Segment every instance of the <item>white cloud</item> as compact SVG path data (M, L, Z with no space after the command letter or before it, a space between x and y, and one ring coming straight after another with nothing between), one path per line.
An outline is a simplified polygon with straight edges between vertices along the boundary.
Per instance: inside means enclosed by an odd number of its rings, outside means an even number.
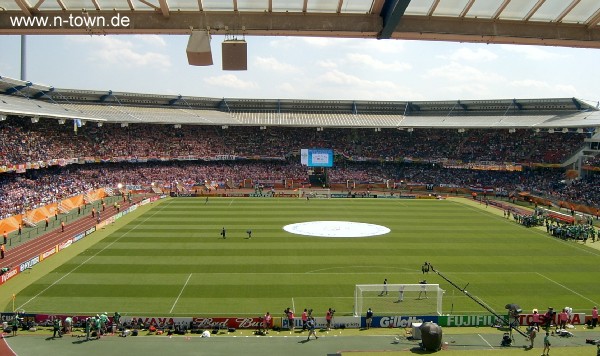
M144 34L146 35L135 35L134 38L136 41L140 41L145 43L149 45L154 45L162 47L166 47L166 42L162 36L149 34L148 35Z
M405 48L404 42L399 40L386 39L384 40L375 40L370 38L368 39L358 39L354 41L350 47L354 49L359 49L367 53L379 52L380 53L390 54L403 52Z
M323 68L333 69L338 67L338 64L335 62L331 60L320 60L316 62L316 65Z
M490 61L494 60L499 57L494 53L486 49L479 48L475 50L469 48L463 47L458 49L448 56L444 55L439 56L440 58L445 59L449 59L453 61Z
M231 74L223 74L225 75L214 76L203 79L205 83L213 86L245 90L246 89L254 89L259 88L257 84L250 81L244 81L239 78L235 75Z
M425 100L422 96L412 90L392 81L384 80L368 80L336 70L325 73L317 78L314 84L313 88L315 88L313 92L318 92L322 93L319 97L325 99L349 99L372 100Z
M439 67L428 70L424 76L425 78L444 79L454 82L465 82L472 83L476 82L489 83L495 83L504 82L505 80L501 75L487 71L483 71L475 67L463 65L455 62Z
M297 90L296 86L295 86L290 83L284 83L280 85L279 84L278 89L282 92L291 93L295 93Z
M285 72L290 73L295 72L299 72L300 68L287 63L280 62L280 61L273 57L257 57L254 61L255 66L262 69L280 72Z
M366 54L351 53L347 55L349 63L367 66L377 70L396 71L402 71L411 69L413 67L407 63L403 63L396 61L391 62L387 63Z
M536 93L545 94L541 96L548 97L565 97L578 96L578 92L574 85L566 84L554 84L544 81L528 79L520 80L513 81L509 83L513 87L529 91L534 90Z
M309 45L317 47L331 47L340 48L340 46L351 43L352 39L338 38L311 37L303 37L295 39L297 41L301 41Z
M121 67L142 67L163 68L171 66L171 60L169 55L137 48L136 43L111 36L96 36L92 37L82 36L75 36L69 40L83 44L89 44L93 47L87 52L88 60L104 65L118 65Z
M560 54L554 52L547 49L543 49L539 47L527 45L500 45L500 48L508 52L515 53L521 55L527 59L534 60L545 60L553 58L563 58L568 56Z

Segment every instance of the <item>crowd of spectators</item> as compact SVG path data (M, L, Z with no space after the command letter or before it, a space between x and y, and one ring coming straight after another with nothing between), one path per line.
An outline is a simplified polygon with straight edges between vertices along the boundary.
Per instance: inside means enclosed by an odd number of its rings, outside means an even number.
M0 123L0 166L56 159L65 159L91 157L108 160L115 157L157 157L172 158L185 156L210 157L221 155L276 157L286 157L299 154L300 148L333 148L338 155L357 160L366 159L401 160L405 158L416 160L439 160L444 159L467 162L487 161L525 163L560 163L582 145L587 134L571 132L567 134L546 132L495 130L470 129L460 133L453 129L417 129L413 131L392 129L375 130L330 128L320 131L311 128L269 127L263 130L258 127L230 127L224 130L219 126L190 125L176 129L170 125L133 124L123 127L118 124L105 124L101 127L91 123L78 128L76 134L71 124L58 124L56 120L42 119L35 124L29 120L11 117Z
M170 189L180 185L189 189L209 183L215 183L237 189L246 180L265 183L266 185L288 181L307 182L307 169L294 159L287 160L192 161L129 163L105 163L51 167L46 169L30 170L23 174L9 173L0 174L0 219L100 187L135 186L148 187L152 184ZM420 185L499 188L503 191L527 191L598 207L600 194L600 180L596 175L567 184L561 183L565 173L558 169L527 169L523 171L490 171L446 168L437 164L339 161L328 173L330 183L344 183L349 180L358 183L382 184L388 181L410 185Z
M413 131L387 129L377 132L365 129L327 129L319 132L311 128L292 128L270 127L265 130L255 127L185 126L177 130L169 125L153 125L137 124L124 127L114 124L97 125L89 123L75 131L72 125L60 125L54 120L43 119L36 123L24 119L11 118L0 123L0 166L56 159L91 157L109 160L115 157L172 159L190 156L214 159L207 161L177 161L137 163L112 163L76 164L29 170L25 173L0 173L0 219L16 214L96 188L120 184L170 186L175 183L190 187L207 182L228 182L230 187L236 187L244 180L273 182L286 180L307 181L307 168L300 165L299 149L315 147L334 148L337 163L328 172L330 182L359 182L382 183L387 181L463 187L471 186L500 188L504 191L522 190L555 198L596 206L600 204L600 175L592 174L568 184L563 183L565 173L560 169L526 169L520 172L474 170L445 168L438 162L446 159L465 162L530 162L559 163L583 143L584 133L553 134L521 130L511 133L506 130L468 130L462 133L452 130L421 129ZM214 160L221 155L228 159L233 156L253 158L248 160ZM599 160L590 159L589 164L599 164ZM553 135L560 135L560 140L552 140Z

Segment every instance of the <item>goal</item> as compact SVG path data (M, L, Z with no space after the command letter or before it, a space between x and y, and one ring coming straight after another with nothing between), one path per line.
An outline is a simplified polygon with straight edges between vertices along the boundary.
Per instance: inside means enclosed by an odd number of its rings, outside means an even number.
M442 300L444 292L437 284L371 284L367 285L356 285L355 292L354 315L359 316L364 315L369 307L378 315L394 315L411 316L434 315L442 315Z
M299 192L298 197L301 198L308 198L327 199L331 198L331 190L328 188L321 189L305 188L301 188L297 191Z

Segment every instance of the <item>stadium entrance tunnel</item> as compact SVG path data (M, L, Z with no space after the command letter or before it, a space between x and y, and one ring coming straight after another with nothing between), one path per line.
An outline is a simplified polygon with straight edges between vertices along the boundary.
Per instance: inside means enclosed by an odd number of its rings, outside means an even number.
M343 221L311 221L309 222L304 222L287 225L283 227L284 230L291 233L300 235L330 238L349 238L370 237L382 235L389 233L391 230L384 226L374 224L366 223Z

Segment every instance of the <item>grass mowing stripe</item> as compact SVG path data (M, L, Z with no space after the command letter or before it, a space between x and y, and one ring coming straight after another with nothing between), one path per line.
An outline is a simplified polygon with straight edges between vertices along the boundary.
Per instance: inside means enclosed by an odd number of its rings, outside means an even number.
M53 283L28 300L16 309L23 309L23 307L32 301L40 295L52 287L65 278L82 265L83 265L105 249L109 247L117 241L118 239L106 246L96 254L91 256L80 264L64 275L58 279ZM167 206L171 202L167 202L167 203L162 205L161 208L156 211L145 220L147 220L152 217L162 209ZM122 237L126 236L124 234Z

